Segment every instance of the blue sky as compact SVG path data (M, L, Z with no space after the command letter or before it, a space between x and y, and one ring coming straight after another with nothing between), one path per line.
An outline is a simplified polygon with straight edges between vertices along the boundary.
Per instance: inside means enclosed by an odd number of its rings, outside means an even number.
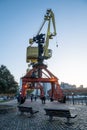
M59 78L59 82L64 82L77 85L78 86L83 84L85 88L86 86L87 88L87 1L85 0L35 0L0 0L0 65L5 65L11 72L14 76L17 81L19 82L20 77L24 75L26 71L27 67L26 58L26 49L29 44L28 45L29 38L31 38L36 35L39 29L42 22L47 9L51 8L55 14L56 24L57 35L54 39L50 41L50 47L53 51L53 57L47 61L46 61L48 65L48 69L53 73ZM58 49L56 46L57 42L58 44Z

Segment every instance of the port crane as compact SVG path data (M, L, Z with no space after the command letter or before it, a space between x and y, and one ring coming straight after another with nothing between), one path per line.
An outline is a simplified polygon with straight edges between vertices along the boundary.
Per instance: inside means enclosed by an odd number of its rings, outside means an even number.
M40 28L35 37L29 39L29 46L27 47L26 60L27 63L33 67L27 71L25 75L21 78L22 82L22 88L20 98L20 102L21 104L25 102L26 96L26 90L29 89L40 89L41 93L40 95L42 99L43 95L44 97L44 92L43 87L45 87L41 84L46 83L50 83L51 85L51 89L49 94L51 101L56 100L63 102L64 98L63 92L59 85L58 78L51 72L47 69L47 65L45 63L44 65L44 60L47 60L52 57L52 51L53 50L49 49L49 41L51 38L52 40L55 35L56 37L56 32L55 19L53 11L50 9L46 11L46 15L44 16L44 20ZM47 29L47 33L42 33L42 30L45 24L46 22L48 25ZM53 27L53 32L51 32L51 23Z

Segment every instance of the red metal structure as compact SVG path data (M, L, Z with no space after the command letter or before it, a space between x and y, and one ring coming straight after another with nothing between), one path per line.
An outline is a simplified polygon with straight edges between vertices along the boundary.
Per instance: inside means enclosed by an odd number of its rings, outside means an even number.
M41 92L40 95L42 98L44 95L43 87L41 83L49 83L51 84L51 88L50 95L49 95L52 101L53 100L57 100L63 102L63 100L64 96L62 91L58 82L58 78L51 73L47 68L47 66L43 64L44 65L37 65L32 69L23 77L22 78L22 89L21 93L22 99L21 103L23 103L25 101L26 95L26 90L29 89L40 89ZM36 74L39 72L37 71L40 71L41 77L38 78Z

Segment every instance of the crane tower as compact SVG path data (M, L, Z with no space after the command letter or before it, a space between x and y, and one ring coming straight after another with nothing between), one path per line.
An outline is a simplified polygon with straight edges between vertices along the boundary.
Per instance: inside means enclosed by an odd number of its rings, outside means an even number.
M51 85L51 90L49 91L49 95L51 99L51 101L53 100L57 100L63 102L63 100L64 96L62 91L58 82L58 78L47 69L47 65L44 64L44 60L47 60L52 57L52 51L53 50L49 49L49 42L50 38L52 40L55 35L56 37L56 32L55 19L53 11L50 9L46 11L46 16L45 14L43 22L40 28L35 37L29 39L29 46L27 47L26 58L26 62L33 67L28 71L27 71L26 75L25 75L20 79L22 79L22 83L21 98L20 103L24 103L26 98L26 90L29 89L40 89L41 93L41 95L39 96L43 97L44 95L44 93L42 83L50 83ZM46 33L42 33L42 30L45 24L46 22L48 26L47 28L47 32ZM52 24L53 29L51 32L51 25Z

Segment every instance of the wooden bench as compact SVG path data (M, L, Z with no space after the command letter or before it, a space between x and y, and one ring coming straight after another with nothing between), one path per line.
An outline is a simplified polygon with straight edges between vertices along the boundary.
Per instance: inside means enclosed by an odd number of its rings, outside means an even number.
M69 109L54 109L48 108L44 108L44 109L46 113L46 115L50 116L49 117L49 121L52 121L53 117L63 117L67 118L67 123L69 123L70 119L70 118L74 118L78 115L74 114L71 114Z
M18 106L18 108L21 113L21 114L25 112L30 113L31 117L33 114L40 112L39 111L33 110L32 107L20 106Z

